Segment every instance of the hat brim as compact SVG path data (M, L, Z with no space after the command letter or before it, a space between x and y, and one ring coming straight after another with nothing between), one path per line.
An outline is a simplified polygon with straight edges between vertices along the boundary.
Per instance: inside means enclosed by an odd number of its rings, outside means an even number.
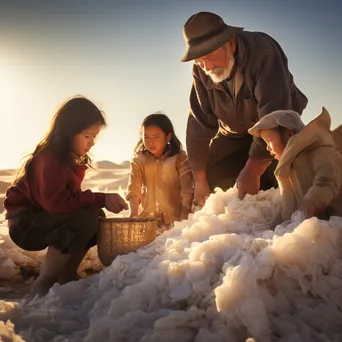
M248 133L256 137L261 137L260 131L266 129L272 129L281 126L294 131L297 133L302 130L305 126L300 117L298 113L292 110L277 110L268 114L263 117L252 127L248 131Z
M261 138L261 136L260 131L266 129L270 129L278 127L279 125L277 122L267 123L260 122L258 123L252 127L253 128L248 129L248 133L253 136L260 138Z
M209 39L207 39L202 42L193 46L189 45L186 51L181 60L183 62L187 62L206 55L214 51L220 47L224 44L230 39L240 33L245 28L230 26L227 25L223 31L218 35Z

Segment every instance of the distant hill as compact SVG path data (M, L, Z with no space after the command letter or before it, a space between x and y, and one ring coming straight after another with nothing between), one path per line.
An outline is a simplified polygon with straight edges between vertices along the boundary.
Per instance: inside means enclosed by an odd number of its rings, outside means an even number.
M93 166L98 169L125 169L130 167L130 163L131 162L127 161L122 162L124 163L118 164L108 161L97 161L99 162L95 162Z
M7 189L11 184L12 183L5 182L0 180L0 194L5 193Z
M12 184L7 182L1 181L0 182L0 214L2 213L4 209L3 206L3 202L5 197L5 193L7 189L7 188Z

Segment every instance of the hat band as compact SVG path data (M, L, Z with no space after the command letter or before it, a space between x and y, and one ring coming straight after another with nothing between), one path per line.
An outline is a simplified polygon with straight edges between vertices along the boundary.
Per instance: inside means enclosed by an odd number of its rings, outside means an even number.
M193 46L199 45L199 44L203 42L203 40L207 40L213 38L221 33L226 27L226 25L224 25L219 28L212 31L201 36L193 38L188 41L188 45Z

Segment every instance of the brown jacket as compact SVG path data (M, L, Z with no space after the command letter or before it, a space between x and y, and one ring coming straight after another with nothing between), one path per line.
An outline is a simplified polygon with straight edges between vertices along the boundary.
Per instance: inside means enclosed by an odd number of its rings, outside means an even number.
M231 81L224 81L216 85L199 66L193 65L193 85L190 97L190 113L187 125L187 150L189 161L193 171L205 169L209 154L210 141L219 131L221 135L229 135L238 138L248 135L247 130L253 126L261 117L275 110L284 109L292 109L301 114L307 103L307 99L294 83L293 77L288 68L287 58L278 43L265 33L243 31L237 36L236 69L234 76ZM250 151L250 156L254 158L271 158L266 150L264 142L259 138L254 138ZM222 149L226 150L226 157L231 153L229 144L236 145L236 139L228 140L222 139ZM228 89L233 89L230 93Z
M338 153L342 154L342 125L340 125L332 132L335 141L336 149L340 152Z
M193 198L193 184L192 173L190 169L187 156L183 149L177 154L170 157L166 154L162 158L157 159L147 152L141 152L136 155L131 162L130 174L127 194L125 199L129 200L132 196L136 196L141 204L139 214L140 217L148 217L155 216L159 218L167 224L182 219L182 215L186 215L190 212Z
M282 197L282 219L287 220L291 218L292 213L299 209L304 200L308 199L318 203L323 207L328 208L322 214L322 218L327 218L332 215L342 216L342 157L335 148L334 141L330 129L330 117L327 111L324 110L322 114L310 123L300 132L291 138L288 143L278 164L275 174L278 180L280 190Z

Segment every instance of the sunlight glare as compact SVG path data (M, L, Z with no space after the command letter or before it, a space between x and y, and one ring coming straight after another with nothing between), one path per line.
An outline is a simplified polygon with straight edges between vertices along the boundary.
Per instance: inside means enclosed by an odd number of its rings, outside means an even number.
M9 93L11 81L10 83L10 74L8 69L4 66L0 64L0 95L1 93L3 97L4 96Z

